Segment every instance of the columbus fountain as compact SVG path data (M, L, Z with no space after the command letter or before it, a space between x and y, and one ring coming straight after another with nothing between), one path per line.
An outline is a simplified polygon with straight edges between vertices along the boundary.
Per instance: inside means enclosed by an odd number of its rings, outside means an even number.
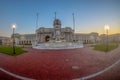
M51 39L49 41L45 42L37 43L39 42L34 42L32 45L33 48L36 49L52 49L50 50L59 49L71 49L82 48L83 46L83 45L82 41L76 41L78 42L74 41L75 36L73 31L73 33L71 37L72 37L72 40L71 41L67 41L64 36L64 38L63 38L61 26L61 21L60 20L55 18L53 25L54 26L53 31L53 35Z

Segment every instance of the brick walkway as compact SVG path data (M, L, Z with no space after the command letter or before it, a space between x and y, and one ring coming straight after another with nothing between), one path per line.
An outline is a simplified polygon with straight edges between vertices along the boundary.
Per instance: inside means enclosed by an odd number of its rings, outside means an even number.
M84 47L86 48L67 50L38 50L30 48L24 48L29 51L27 53L16 56L11 56L3 54L0 54L0 67L6 70L16 74L22 76L35 79L38 80L70 80L75 78L79 78L85 76L86 76L104 69L105 68L116 62L116 61L120 59L120 47L108 53L103 52L95 51L88 47ZM110 70L102 74L101 75L91 79L92 80L120 80L120 67L119 69L120 64L119 64ZM0 71L0 80L19 80L17 79L16 79ZM76 67L77 65L77 69Z

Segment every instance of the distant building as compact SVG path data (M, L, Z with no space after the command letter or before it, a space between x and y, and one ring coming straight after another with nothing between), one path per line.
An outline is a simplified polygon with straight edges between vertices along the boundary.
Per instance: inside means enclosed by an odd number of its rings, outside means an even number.
M34 34L20 34L16 33L15 36L15 44L18 45L32 45L32 42L35 42L36 38L36 35Z
M90 33L86 34L80 33L75 33L75 40L77 41L81 41L85 44L87 44L96 43L100 41L99 38L99 34L95 32Z
M109 42L115 42L120 43L120 33L118 34L113 34L109 35L109 36L108 39L109 37Z
M1 35L0 40L0 45L11 45L11 38L7 37L2 37Z
M108 42L119 43L120 43L120 33L116 34L112 34L108 35ZM102 43L106 43L107 39L107 35L106 34L102 34L98 37L100 38L100 42Z

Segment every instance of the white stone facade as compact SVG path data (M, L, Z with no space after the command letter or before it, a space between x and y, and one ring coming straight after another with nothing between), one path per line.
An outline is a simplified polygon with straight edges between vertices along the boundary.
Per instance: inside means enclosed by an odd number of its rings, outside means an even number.
M17 45L31 45L33 43L37 42L37 44L42 43L53 41L61 41L72 42L73 40L73 34L74 34L72 29L69 27L61 28L61 21L59 19L55 19L53 23L53 28L49 28L41 27L40 28L36 30L36 34L15 34L15 41Z

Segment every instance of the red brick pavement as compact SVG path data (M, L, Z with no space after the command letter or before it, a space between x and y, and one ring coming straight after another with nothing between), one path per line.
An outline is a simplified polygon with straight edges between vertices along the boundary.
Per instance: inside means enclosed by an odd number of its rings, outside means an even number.
M107 71L100 75L90 79L91 80L120 80L120 64L117 64L116 66Z
M0 72L0 80L21 80L16 78L15 78L9 75L8 75L5 73L1 71Z
M24 48L29 51L27 53L16 56L11 56L3 54L0 54L0 67L11 72L19 75L22 76L35 79L38 80L70 80L76 78L82 77L99 71L109 66L115 62L120 59L120 47L108 53L91 50L93 49L86 47L84 48L79 49L63 50L38 50L30 48ZM104 80L108 78L110 80L110 79L113 80L113 78L120 79L118 72L120 75L120 71L116 70L117 71L113 72L116 76L113 76L110 74L108 74L112 76L105 76L107 74L112 72L109 71L103 74L92 79L93 80ZM0 80L9 80L13 78L14 77L9 76L2 72L0 72ZM72 69L72 66L78 66L81 68L79 69ZM116 69L119 69L117 66ZM119 71L116 73L114 72ZM68 61L65 60L68 59ZM102 77L103 79L100 78ZM17 80L16 78L15 80Z

